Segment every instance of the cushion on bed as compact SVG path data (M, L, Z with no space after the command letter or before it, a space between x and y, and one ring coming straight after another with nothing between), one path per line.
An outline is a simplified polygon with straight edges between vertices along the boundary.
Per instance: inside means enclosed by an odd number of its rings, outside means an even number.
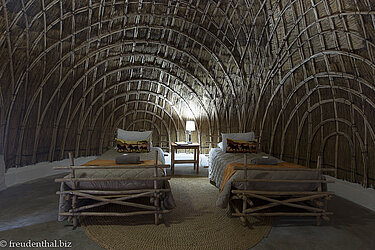
M237 140L227 139L227 145L226 152L231 153L257 153L257 142L255 141L243 141Z
M245 133L222 133L223 148L226 153L227 151L227 139L235 140L248 141L254 141L255 139L255 137L254 132L249 132Z
M152 145L152 131L145 131L141 132L137 131L128 131L118 128L117 131L117 138L120 139L127 141L141 141L148 140L150 144L150 148Z
M264 156L260 157L254 158L251 160L251 164L262 165L277 165L278 161L276 158L271 158L267 156Z
M120 155L122 156L117 156L115 159L116 164L136 164L140 163L140 157L136 155Z
M150 150L150 144L148 140L136 141L128 141L116 138L115 141L117 152L122 153L142 153L149 152Z
M223 143L224 142L219 142L218 145L219 148L223 150L224 150Z

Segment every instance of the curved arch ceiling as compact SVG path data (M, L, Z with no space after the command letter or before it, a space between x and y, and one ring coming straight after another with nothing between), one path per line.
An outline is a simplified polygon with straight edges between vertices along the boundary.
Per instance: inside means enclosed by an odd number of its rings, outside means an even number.
M204 146L216 146L222 132L255 131L260 137L262 149L286 160L313 166L318 155L322 155L324 165L337 168L337 177L370 186L374 186L375 170L375 120L374 111L375 95L374 76L375 4L372 0L360 1L338 0L208 0L86 0L2 0L0 4L0 152L4 153L7 167L21 166L41 161L65 158L67 151L74 151L78 155L98 154L110 147L117 127L154 131L154 143L168 150L171 141L185 139L184 123L186 119L195 119L198 130L194 138Z

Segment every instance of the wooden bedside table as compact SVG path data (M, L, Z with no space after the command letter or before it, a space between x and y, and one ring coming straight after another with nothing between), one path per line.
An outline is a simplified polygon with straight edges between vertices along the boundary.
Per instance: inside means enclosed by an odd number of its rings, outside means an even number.
M171 152L172 150L171 159L171 171L173 176L174 174L174 165L176 164L189 163L193 163L194 165L194 170L196 170L197 175L199 172L199 151L200 145L199 143L195 143L180 145L174 144L176 143L171 143ZM179 149L194 149L194 160L175 160L175 152Z

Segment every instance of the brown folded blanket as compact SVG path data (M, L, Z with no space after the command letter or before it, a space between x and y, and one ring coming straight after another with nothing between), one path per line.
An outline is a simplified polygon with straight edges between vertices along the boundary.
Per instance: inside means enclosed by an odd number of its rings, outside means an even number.
M135 155L120 155L122 156L117 156L115 159L116 164L136 164L140 163L140 157Z

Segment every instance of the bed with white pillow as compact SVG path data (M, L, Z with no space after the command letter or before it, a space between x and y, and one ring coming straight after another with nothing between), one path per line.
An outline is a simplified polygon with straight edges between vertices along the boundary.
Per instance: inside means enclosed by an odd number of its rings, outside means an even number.
M220 148L212 148L209 153L209 177L210 181L214 183L217 188L222 188L222 183L224 171L225 167L229 164L234 163L244 163L244 155L246 154L249 161L252 159L268 155L264 152L256 153L228 153ZM272 158L274 157L268 156Z
M222 134L222 142L218 143L219 148L212 148L209 153L209 177L210 181L214 183L219 189L222 187L222 181L225 167L231 163L243 163L244 159L244 155L246 154L249 161L252 159L267 155L263 152L257 153L226 153L227 143L227 139L246 141L254 141L255 137L254 132L248 132L246 133L230 133ZM272 156L269 157L273 158Z
M232 189L243 190L243 183L234 181L237 179L243 179L244 175L243 171L236 171L223 186L223 179L224 171L227 165L233 163L244 163L244 155L247 155L247 164L260 164L258 162L262 159L266 159L274 162L272 165L279 163L283 161L267 154L263 152L253 153L230 153L226 152L226 140L229 139L233 140L250 141L254 141L254 132L247 133L223 134L222 135L223 142L219 143L219 148L212 148L209 153L209 180L214 183L217 188L221 189L216 205L223 208L226 208L229 202ZM297 180L319 180L318 172L314 172L304 171L300 169L289 171L247 170L247 179L252 179ZM316 190L318 183L302 184L268 183L248 182L248 190L258 190L275 191L287 189L294 191L309 191Z
M122 169L115 164L113 167L93 169L87 168L88 169L82 168L75 170L75 178L82 178L101 179L101 181L85 182L78 183L78 185L81 190L89 190L110 191L117 192L127 190L136 190L153 189L155 184L153 180L151 180L155 175L155 168L145 168L141 165L133 164L128 164L136 167L132 169ZM115 149L110 149L97 158L96 160L103 161L115 161L116 157L126 155L133 155L139 156L140 161L147 161L152 160L154 165L156 152L158 153L158 164L164 165L165 161L164 154L161 148L157 147L150 147L150 151L142 153L120 153ZM59 209L59 222L67 219L66 213L72 209L72 203L71 199L66 199L65 194L70 190L74 189L70 181L61 182ZM126 131L118 128L117 138L127 141L149 141L151 146L152 131L146 131L142 132L134 131ZM160 203L161 209L172 209L175 205L171 191L165 192L160 196ZM159 188L170 189L169 180L159 180L157 185ZM166 176L165 169L158 168L158 176L161 177ZM69 179L72 175L68 175L63 178Z
M223 142L219 143L219 148L214 148L210 150L209 157L209 179L221 190L216 201L217 206L223 208L230 206L232 212L232 216L240 217L241 222L246 225L248 216L309 216L316 217L316 222L319 226L321 219L328 220L328 215L333 214L327 210L327 200L331 199L333 192L327 192L327 182L322 171L332 171L332 169L322 169L318 162L318 168L314 169L310 169L300 165L286 162L263 153L247 153L250 151L256 151L257 145L254 141L254 133L250 132L248 133L222 134ZM286 211L284 207L288 207L291 210ZM246 168L243 164L246 159ZM228 139L228 148L226 145Z

